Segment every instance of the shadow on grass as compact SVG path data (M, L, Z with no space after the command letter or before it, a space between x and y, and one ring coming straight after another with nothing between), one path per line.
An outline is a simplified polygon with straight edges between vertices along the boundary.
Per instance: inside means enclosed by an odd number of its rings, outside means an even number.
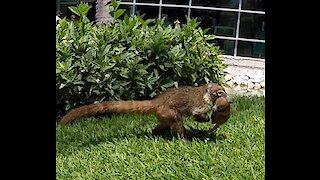
M154 135L150 132L142 129L144 128L138 129L128 129L124 132L122 128L120 128L119 131L115 131L111 134L105 133L107 134L101 134L94 132L87 132L87 138L81 138L74 134L69 134L65 137L57 140L60 147L70 147L66 149L58 148L62 151L68 151L67 149L72 148L86 148L86 147L99 145L100 143L109 142L114 143L120 141L118 140L127 139L131 137L153 140L156 138L161 138L167 141L171 141L177 137L172 136L169 129L162 135ZM226 136L222 134L210 133L207 131L192 128L188 126L185 131L186 141L207 141L215 143L226 138ZM62 153L64 152L59 152Z
M226 139L226 136L222 134L218 134L215 132L210 132L193 128L188 126L189 127L185 129L185 139L188 141L206 141L215 142ZM174 136L173 137L169 129L167 129L163 134L159 135L155 135L151 133L147 132L142 132L138 134L135 134L137 138L147 137L150 139L154 139L155 137L159 137L169 141L171 141L175 138L178 138Z
M206 140L208 141L215 142L226 139L227 137L223 134L218 134L214 131L215 132L211 132L202 130L195 129L189 126L190 130L186 130L186 135L187 139L192 141L193 140L198 140L202 141Z

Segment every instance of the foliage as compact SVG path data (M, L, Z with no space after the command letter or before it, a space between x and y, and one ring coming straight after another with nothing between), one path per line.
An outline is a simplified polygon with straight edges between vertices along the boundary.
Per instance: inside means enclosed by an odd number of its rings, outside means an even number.
M115 18L114 22L107 24L97 25L89 21L86 15L90 7L87 3L82 3L75 7L70 7L71 11L81 17L79 21L70 21L65 18L61 20L56 32L56 84L57 114L63 114L65 111L77 106L98 101L109 100L114 99L118 100L141 99L148 99L153 97L169 87L181 85L200 85L210 82L214 82L223 83L223 79L225 66L217 56L221 54L219 48L206 41L213 39L214 35L207 35L206 31L197 26L200 24L194 19L188 19L186 24L164 25L164 19L155 20L151 19L145 20L138 16L130 17L125 15L123 19L116 19L122 15L125 10L118 9L119 5L116 1L111 1L115 7L111 8L110 14Z
M110 14L114 19L118 19L125 11L125 9L119 9L120 3L120 2L115 0L111 0L112 6L109 6L109 10Z

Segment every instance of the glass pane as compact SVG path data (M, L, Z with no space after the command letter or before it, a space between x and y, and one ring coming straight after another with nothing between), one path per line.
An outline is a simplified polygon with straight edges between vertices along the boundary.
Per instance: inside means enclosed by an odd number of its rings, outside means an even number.
M236 33L236 29L237 13L235 12L225 12L221 11L205 10L201 10L191 9L191 17L193 18L197 18L197 20L201 22L200 26L204 29L206 28L210 28L209 32L208 33L217 35L222 36L224 36L235 37Z
M213 7L230 8L235 8L237 9L239 5L239 0L192 0L192 5L197 6Z
M249 42L239 41L238 44L238 50L237 55L240 56L250 57L261 58L265 58L265 44L263 43L259 43Z
M186 8L178 8L166 7L162 7L162 17L166 17L166 23L170 23L173 24L177 19L182 25L182 23L186 23L186 18L188 11L188 9Z
M242 38L247 38L260 39L264 40L265 38L265 15L255 14L248 14L242 13L240 17L240 32L239 36Z
M242 3L242 9L251 10L265 11L265 0L243 0Z
M215 45L219 46L221 50L222 50L224 55L233 55L234 53L235 41L233 40L216 39L215 39L209 42L212 43Z
M59 11L60 13L60 9L59 6L60 4L57 0L56 3L56 16Z
M121 0L121 2L133 2L133 0Z
M141 15L139 16L143 15L143 19L157 19L158 17L159 11L159 7L153 6L136 6L136 15Z
M119 9L125 9L126 11L118 18L120 19L124 20L123 19L126 13L128 16L132 16L131 15L133 12L133 6L129 5L126 5L120 4Z
M189 4L189 0L162 0L162 3L165 4L175 4L184 5L188 5Z
M154 3L159 4L160 1L158 0L136 0L137 3Z

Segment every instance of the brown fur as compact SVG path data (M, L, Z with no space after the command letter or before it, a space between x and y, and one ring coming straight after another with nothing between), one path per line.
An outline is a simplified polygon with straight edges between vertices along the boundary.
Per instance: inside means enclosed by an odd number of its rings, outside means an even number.
M217 128L223 124L230 118L231 112L231 106L227 99L224 97L219 97L218 99L217 97L215 104L216 108L216 112L213 114L212 119L212 124L214 125L212 129L210 130L213 131L217 129Z
M172 133L183 139L184 137L184 129L182 119L183 116L196 116L201 114L205 114L211 110L214 105L215 100L222 95L226 94L223 88L217 84L213 83L198 87L182 87L169 89L152 100L140 101L108 101L79 107L70 111L62 118L61 123L63 125L70 123L82 117L87 117L107 113L137 113L144 114L151 113L155 114L158 120L158 124L153 131L154 134L158 134L164 131L165 129L170 128Z

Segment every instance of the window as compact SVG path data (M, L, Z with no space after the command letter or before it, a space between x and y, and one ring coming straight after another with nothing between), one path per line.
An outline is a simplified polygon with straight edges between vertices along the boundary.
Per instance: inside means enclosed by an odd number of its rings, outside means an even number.
M144 15L144 19L153 18L167 17L167 23L173 23L177 20L182 23L186 23L186 16L189 17L196 18L201 21L200 25L203 29L210 28L209 33L216 35L216 43L223 50L225 54L236 56L244 56L260 58L265 58L265 31L265 0L122 0L120 8L127 9L126 13L131 15L135 14ZM67 6L78 1L79 0L56 0L58 9L67 16L70 16L71 12L67 10Z
M265 47L264 43L247 42L243 41L239 41L238 44L238 50L237 54L240 56L254 57L257 58L265 58Z
M201 22L200 26L204 29L206 28L210 28L209 32L208 33L217 35L222 36L235 37L236 35L236 27L237 13L235 12L227 12L210 10L196 9L192 9L191 12L191 16L192 18L196 18Z
M227 8L235 8L237 9L239 5L239 0L192 0L192 5L197 6L208 6L212 7Z
M159 0L136 0L137 3L159 3Z
M188 5L189 4L189 0L162 0L162 3L165 4L171 4L184 5Z
M234 52L235 42L234 40L228 40L220 39L216 39L212 42L216 45L218 45L223 52L223 54L228 55L233 55Z
M264 11L265 11L265 1L263 0L242 0L242 9L249 10Z
M163 17L167 17L167 23L173 23L177 20L182 23L186 22L185 16L193 18L197 18L200 22L200 26L204 29L209 28L208 33L216 35L215 43L224 51L224 54L236 56L244 56L261 58L265 58L265 35L264 31L265 27L265 0L133 0L130 2L126 2L122 1L121 4L132 5L136 7L136 11L132 14L137 14L145 11L147 18Z
M145 20L146 19L157 19L158 17L159 11L159 7L153 6L136 6L136 14L139 15L143 16Z
M264 40L265 38L264 26L265 26L265 15L255 14L242 13L240 19L240 35L238 35L242 38L248 38Z
M166 21L170 22L172 24L177 20L181 23L186 23L186 18L188 13L188 9L186 8L181 8L167 7L163 7L162 10L162 17L166 17Z
M133 14L133 6L120 4L119 9L125 9L125 11L119 18L119 19L123 19L125 16L126 15L130 16L131 15Z

